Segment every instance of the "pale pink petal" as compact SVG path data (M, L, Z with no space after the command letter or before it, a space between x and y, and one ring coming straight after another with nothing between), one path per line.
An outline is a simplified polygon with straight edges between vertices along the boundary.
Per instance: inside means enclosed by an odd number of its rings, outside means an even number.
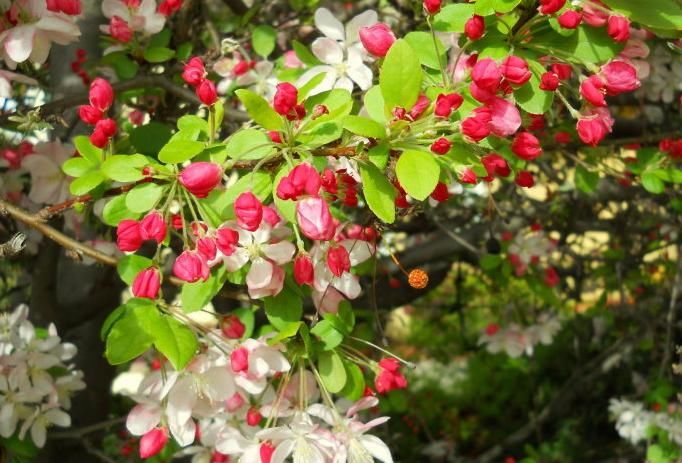
M326 8L320 8L316 10L314 17L315 26L326 36L335 40L343 41L345 37L343 24Z
M296 248L294 244L288 241L281 241L277 243L263 246L262 248L264 255L279 265L287 263L292 259L296 251Z
M342 63L344 55L343 50L337 41L327 37L319 37L311 44L311 49L314 55L321 61L326 64L338 64Z
M4 46L6 52L11 59L16 62L19 63L27 60L31 53L33 46L33 42L36 31L35 25L23 25L11 29L5 39Z
M143 435L158 425L160 421L162 413L160 407L155 405L141 404L137 404L128 414L126 424L127 429L132 435L139 436Z

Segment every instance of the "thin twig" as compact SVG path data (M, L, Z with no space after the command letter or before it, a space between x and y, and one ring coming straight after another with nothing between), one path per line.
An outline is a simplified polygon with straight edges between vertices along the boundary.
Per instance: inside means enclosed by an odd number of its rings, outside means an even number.
M659 377L663 375L666 371L670 371L670 367L673 344L672 340L676 315L677 300L682 284L682 245L677 245L677 265L675 275L673 279L668 312L666 319L667 326L666 331L666 335L664 347L664 354L659 369Z
M59 432L52 432L48 435L50 439L79 439L86 435L124 423L126 419L126 416L110 419L105 421L82 427Z

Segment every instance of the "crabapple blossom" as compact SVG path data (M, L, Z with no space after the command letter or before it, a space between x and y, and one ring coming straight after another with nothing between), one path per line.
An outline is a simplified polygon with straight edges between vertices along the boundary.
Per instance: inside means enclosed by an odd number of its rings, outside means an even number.
M165 16L157 12L157 5L155 0L142 0L138 2L128 2L124 0L103 0L101 5L103 14L106 18L110 19L116 16L126 23L135 32L139 32L145 35L150 35L155 34L161 31L165 23ZM109 26L100 26L103 32L110 33Z

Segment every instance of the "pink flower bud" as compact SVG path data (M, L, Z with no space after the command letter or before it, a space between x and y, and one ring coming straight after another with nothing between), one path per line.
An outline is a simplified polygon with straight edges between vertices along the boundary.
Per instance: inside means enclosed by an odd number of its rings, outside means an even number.
M531 73L525 60L517 56L511 55L504 59L500 67L502 75L506 80L508 82L515 85L522 85L530 79Z
M296 208L296 213L297 221L302 232L307 237L314 240L330 240L334 235L335 230L332 217L327 203L322 199L318 197L308 197L298 201Z
M168 434L166 428L154 428L142 436L139 445L139 452L140 458L144 459L149 458L159 453L165 446L168 440Z
M220 165L209 162L195 162L186 167L181 173L179 177L180 184L191 193L198 198L205 198L221 181L223 171Z
M273 101L273 109L279 114L285 116L291 113L297 104L298 92L297 88L289 83L285 82L277 85L275 95Z
M445 118L449 117L452 112L458 109L461 105L463 101L463 97L457 93L451 93L449 94L439 94L436 100L434 111L434 114L439 117L443 117Z
M565 80L569 78L572 74L572 68L569 64L561 63L555 63L551 65L551 70L558 76L560 80Z
M485 25L484 18L479 15L474 15L469 19L465 22L464 32L468 39L473 41L477 40L481 38L485 32Z
M539 88L546 91L555 91L558 87L560 83L559 77L553 72L548 71L542 74L541 78L541 82Z
M440 137L435 141L432 144L430 148L432 152L442 155L446 154L451 148L452 144L448 139L444 137Z
M93 146L97 147L101 149L105 147L109 141L109 137L100 129L98 131L96 128L90 136L89 139Z
M278 143L278 144L282 143L282 140L280 132L276 131L268 131L267 133L269 137L273 143Z
M605 87L608 94L614 96L622 93L636 90L641 84L637 77L637 70L631 65L622 61L612 61L601 68L599 75L603 77L605 81Z
M235 373L244 372L248 370L249 362L249 352L245 347L240 347L234 350L233 350L230 356L231 365L232 369Z
M617 15L613 15L608 18L607 34L615 40L613 41L620 42L624 42L628 40L630 36L630 23L629 19L623 16Z
M439 202L445 202L449 197L449 193L448 188L446 184L442 182L438 182L438 183L431 194L430 197Z
M98 77L93 80L89 90L89 97L90 105L102 112L106 112L110 108L113 103L114 95L113 89L108 81Z
M133 252L138 250L142 244L143 240L141 234L141 229L138 221L130 219L125 219L118 224L117 231L117 243L118 249L124 252Z
M203 61L200 57L192 57L183 69L182 77L184 81L193 86L198 86L204 79L206 73Z
M476 143L485 138L490 134L489 124L492 117L490 109L483 107L485 108L476 108L472 113L473 115L463 120L461 124L460 129L463 135Z
M47 10L55 12L60 12L72 16L76 16L81 14L82 8L80 0L49 0L46 2Z
M530 188L534 186L535 182L532 173L526 170L522 170L517 173L515 178L515 182L518 186L526 188Z
M196 251L190 251L188 250L181 253L175 261L173 267L173 274L177 277L186 282L193 283L201 279L201 280L206 281L210 275L210 270L204 257Z
M542 149L538 139L533 135L527 132L522 132L517 134L511 145L512 152L518 157L527 161L531 161L542 154Z
M102 119L96 123L95 127L95 131L101 131L103 135L109 138L113 137L116 133L117 129L117 125L115 121L110 118Z
M499 87L502 76L501 70L492 58L485 58L481 60L478 60L472 69L471 74L471 78L476 84L476 85L485 90L492 92L496 92Z
M576 129L579 137L584 143L591 146L595 146L610 132L613 121L608 115L609 119L603 119L599 115L595 116L590 116L579 119L576 125Z
M232 339L240 339L244 335L245 331L245 326L237 316L233 315L226 315L221 319L220 328L221 326L221 331L225 337Z
M511 172L510 166L504 158L498 154L494 153L491 153L487 155L482 157L481 161L487 172L490 177L496 176L507 177Z
M606 106L605 95L606 88L599 76L593 75L582 81L579 88L580 93L583 98L594 106Z
M79 116L81 120L85 123L90 125L94 125L103 118L103 112L89 105L81 105L79 108Z
M155 210L149 212L140 222L140 233L143 241L154 239L159 245L163 242L166 236L167 229L166 224L161 213Z
M137 126L142 125L144 121L145 115L142 111L135 109L129 114L129 119L130 123Z
M475 185L479 182L477 176L473 170L467 167L468 168L464 168L460 175L459 180L462 183L470 184Z
M321 178L317 170L308 163L304 162L294 167L288 176L291 180L291 184L296 194L295 196L304 195L317 195L321 186ZM297 199L296 197L291 199Z
M240 409L246 402L239 392L235 392L232 397L228 398L226 402L226 408L228 412L233 413Z
M378 23L371 26L361 28L359 32L360 39L365 49L371 54L380 58L385 57L391 47L396 40L396 38L389 26L383 23Z
M216 240L210 237L202 237L197 240L196 245L196 251L208 262L214 260L217 254L217 249Z
M334 276L339 277L345 272L349 272L351 267L350 258L347 249L343 246L338 245L329 249L327 253L327 266Z
M558 22L562 28L570 29L574 29L578 27L582 20L582 14L574 10L567 10L557 17Z
M430 100L424 95L420 95L417 101L410 110L409 115L413 121L419 118L430 104Z
M281 218L275 209L269 206L263 206L263 220L267 223L273 228L277 226L281 222Z
M541 14L549 15L554 13L560 10L564 5L567 0L540 0L540 6L539 10Z
M235 249L239 239L239 235L237 231L227 227L220 227L216 232L216 245L218 249L223 255L228 256L232 255Z
M439 12L441 8L441 6L442 0L423 0L423 6L426 11L430 14L433 15Z
M119 16L115 15L110 19L109 31L110 35L116 40L122 43L128 43L132 39L133 35L133 31L126 21Z
M275 447L271 444L267 442L263 442L260 447L259 452L261 463L270 463L273 455L275 451Z
M234 210L238 225L245 230L254 231L260 226L263 216L263 206L259 199L251 192L245 192L240 194L234 204Z
M491 119L489 123L489 127L492 133L501 137L505 137L515 134L521 125L521 116L516 106L512 103L504 99L496 97L490 102L486 106L490 109Z
M552 267L549 267L544 270L544 282L546 286L550 287L554 287L560 283L560 277L556 270Z
M301 286L305 284L312 286L314 279L314 271L313 264L311 259L308 255L304 254L300 254L295 258L294 263L294 277L297 284Z
M260 422L262 419L262 415L259 411L259 410L254 407L252 407L247 411L246 420L247 424L250 426L257 426Z
M215 85L212 81L208 79L204 79L196 88L196 93L198 97L202 103L208 106L212 106L218 99L217 95L217 91Z
M158 297L160 286L160 277L158 269L154 267L150 267L138 273L133 282L132 287L132 293L134 297L154 299Z

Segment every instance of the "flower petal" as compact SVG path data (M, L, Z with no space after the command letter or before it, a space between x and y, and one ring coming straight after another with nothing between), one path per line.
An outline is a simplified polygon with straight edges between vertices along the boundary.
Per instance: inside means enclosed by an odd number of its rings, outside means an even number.
M326 64L339 64L343 62L344 54L343 49L336 40L325 37L317 38L312 44L311 49L314 55L321 61Z
M378 22L378 16L376 11L372 10L368 10L358 15L357 15L347 22L346 27L346 46L350 46L354 43L359 41L359 30L364 27L372 26Z
M315 26L326 36L335 40L343 41L345 37L343 24L326 8L320 8L316 10L314 17Z

